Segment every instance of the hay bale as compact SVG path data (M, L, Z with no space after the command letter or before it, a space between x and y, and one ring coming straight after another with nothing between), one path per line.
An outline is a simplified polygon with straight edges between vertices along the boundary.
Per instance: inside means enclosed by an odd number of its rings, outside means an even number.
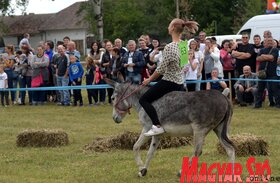
M60 130L45 130L47 129L41 130L36 130L28 129L30 130L26 130L20 133L17 137L16 143L18 147L55 147L59 146L68 145L69 143L68 135L67 133Z
M249 156L263 155L265 156L269 155L268 147L268 143L261 137L256 136L249 134L239 134L241 135L236 135L231 137L230 139L231 139L235 146L235 148L236 156L240 157ZM217 149L219 153L224 154L226 154L225 150L219 142L217 145Z
M84 146L84 151L109 152L112 149L132 150L133 146L136 142L139 137L139 134L134 132L124 132L122 134L105 138L98 138L94 140L91 144L88 144ZM171 137L163 136L160 142L159 149L163 149L167 148L178 147L186 145L191 145L192 143L192 137ZM148 149L151 141L151 138L148 142L143 145L141 149Z

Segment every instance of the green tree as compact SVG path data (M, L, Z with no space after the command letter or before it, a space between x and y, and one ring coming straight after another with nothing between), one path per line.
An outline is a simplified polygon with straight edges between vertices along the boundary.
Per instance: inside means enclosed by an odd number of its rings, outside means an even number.
M251 17L259 14L263 14L265 10L266 2L265 0L222 0L224 1L218 0L180 0L186 2L183 5L181 14L186 15L189 19L193 19L197 21L200 25L200 30L203 30L209 34L207 35L213 35L216 33L219 35L228 34L232 34L236 33L239 28ZM186 5L188 11L186 13ZM214 23L212 22L216 22L216 25ZM215 31L215 26L217 29Z
M233 15L233 24L232 28L233 32L237 32L241 27L244 23L252 17L256 15L263 14L265 13L267 1L265 0L245 0L247 1L239 0L235 0L235 4L236 3L233 9L234 14Z
M16 8L17 9L21 9L23 13L24 11L25 13L26 8L27 4L28 6L29 0L16 0L12 2L12 0L0 0L0 13L1 11L0 15L13 15Z

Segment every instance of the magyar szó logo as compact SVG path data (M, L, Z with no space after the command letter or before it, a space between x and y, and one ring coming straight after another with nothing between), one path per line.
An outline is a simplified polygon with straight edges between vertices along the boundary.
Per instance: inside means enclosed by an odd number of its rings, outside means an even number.
M198 158L194 157L190 162L188 157L184 157L183 160L180 183L209 183L207 182L214 183L227 183L225 182L234 183L240 183L244 182L249 183L258 183L262 182L265 183L271 181L271 170L268 159L263 162L256 162L254 157L251 157L247 160L246 167L242 167L241 163L215 163L208 165L204 162L201 163L200 168L198 166ZM246 176L243 181L241 175Z

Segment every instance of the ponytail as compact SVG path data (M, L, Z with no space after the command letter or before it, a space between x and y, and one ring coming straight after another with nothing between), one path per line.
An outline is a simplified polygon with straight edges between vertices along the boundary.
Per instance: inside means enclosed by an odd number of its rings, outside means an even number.
M198 23L194 21L186 21L183 23L183 27L189 32L194 33L197 31L198 31Z
M174 18L176 19L173 19L171 23L174 27L174 31L180 34L181 33L185 30L189 32L194 33L198 30L198 23L194 21L186 21L178 18Z

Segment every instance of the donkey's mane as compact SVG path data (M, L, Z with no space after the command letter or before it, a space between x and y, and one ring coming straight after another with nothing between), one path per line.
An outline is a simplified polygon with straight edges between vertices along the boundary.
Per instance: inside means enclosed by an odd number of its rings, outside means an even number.
M126 92L127 94L133 92L131 91L137 90L139 88L139 89L140 90L136 92L136 94L140 99L140 95L141 96L151 87L147 86L143 86L135 84L131 84L127 82L123 83L121 83L119 87L120 89L121 94L123 91L124 93L124 91L128 86L129 85L130 85L128 91ZM140 89L139 86L140 87L141 87Z

